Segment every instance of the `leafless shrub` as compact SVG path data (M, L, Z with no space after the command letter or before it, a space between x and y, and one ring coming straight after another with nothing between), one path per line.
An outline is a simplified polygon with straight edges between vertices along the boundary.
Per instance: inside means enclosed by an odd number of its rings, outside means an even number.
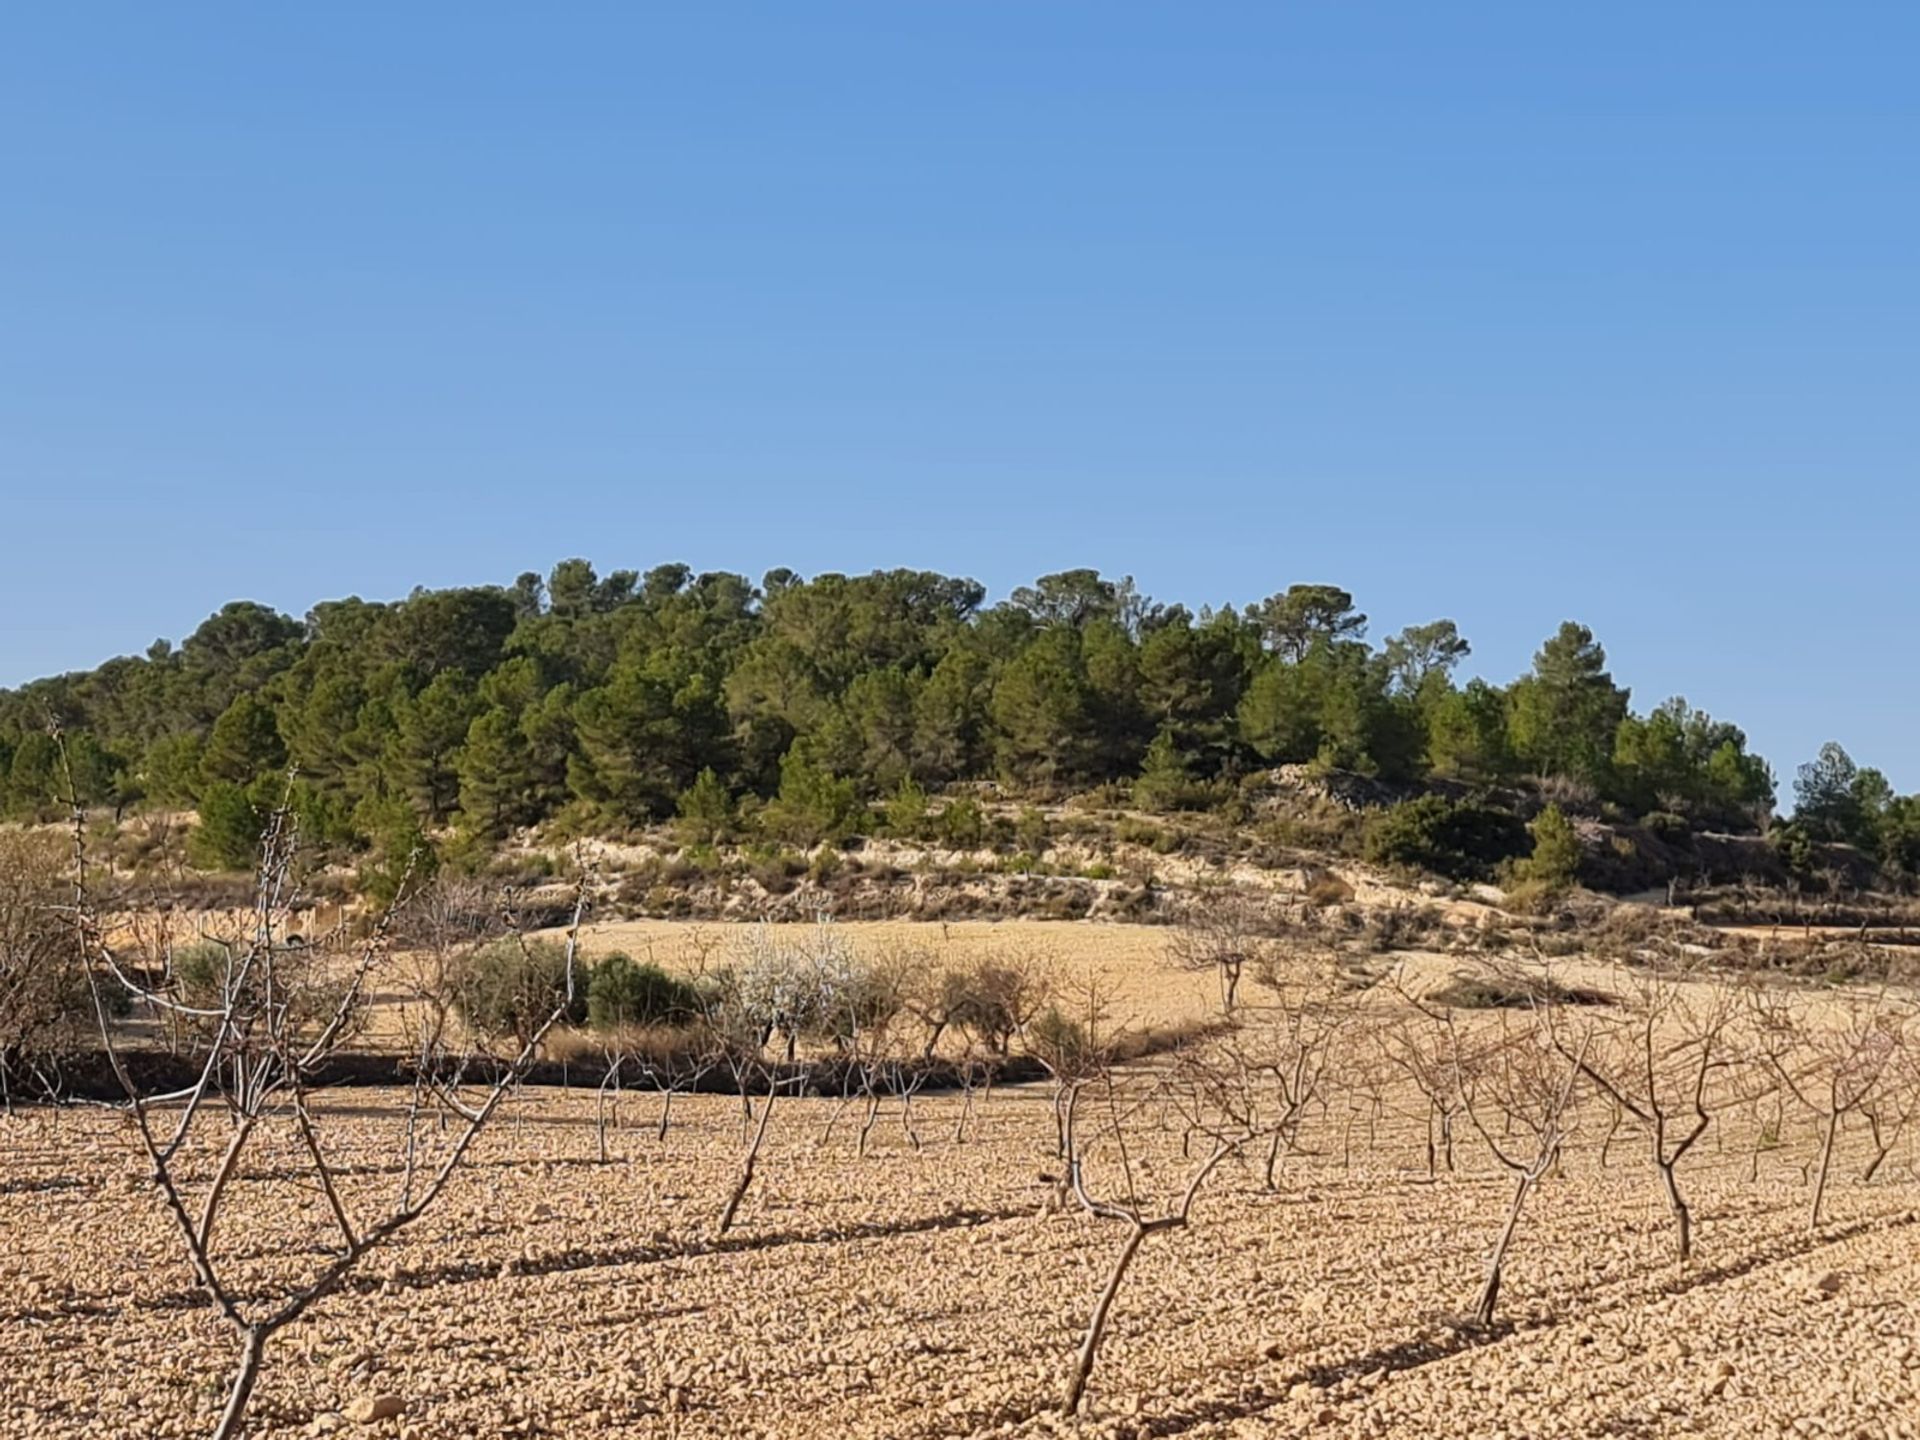
M84 973L71 944L65 849L55 836L23 830L0 830L0 1106L11 1109L15 1084L25 1078L43 1093L58 1093L58 1065L91 1027L92 1017Z
M1437 906L1399 903L1370 909L1365 917L1361 933L1361 943L1369 952L1382 953L1409 948L1428 942L1445 930L1444 917Z
M1426 996L1426 1003L1461 1010L1534 1010L1547 1005L1586 1006L1609 1006L1617 1003L1617 996L1588 987L1568 986L1545 974L1497 967L1483 972L1457 972L1447 984Z

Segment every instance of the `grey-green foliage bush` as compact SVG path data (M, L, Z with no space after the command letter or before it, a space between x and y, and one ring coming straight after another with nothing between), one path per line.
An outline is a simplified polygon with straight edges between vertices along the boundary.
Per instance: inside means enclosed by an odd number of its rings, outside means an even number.
M456 983L455 1008L469 1029L486 1036L511 1036L524 1044L557 1008L561 1010L564 1023L579 1025L587 1019L589 982L585 966L575 959L571 999L567 993L567 947L558 941L509 937L484 945L468 956Z
M198 1012L231 1009L243 1016L268 1004L285 1009L291 1032L327 1022L347 997L347 980L331 972L324 953L298 944L281 944L271 953L251 956L247 943L202 940L174 949L169 961L173 992L183 1004ZM200 1016L193 1021L195 1030L210 1031L217 1022Z
M1050 1005L1033 1018L1026 1031L1026 1049L1057 1075L1073 1079L1098 1067L1100 1057L1086 1026L1067 1015L1059 1007Z

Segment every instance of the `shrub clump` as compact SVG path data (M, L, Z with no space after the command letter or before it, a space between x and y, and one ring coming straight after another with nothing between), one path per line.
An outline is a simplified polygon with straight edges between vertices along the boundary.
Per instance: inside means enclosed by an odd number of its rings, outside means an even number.
M1543 1005L1608 1006L1618 1003L1616 997L1593 988L1565 986L1546 976L1499 976L1456 974L1447 985L1431 993L1427 1000L1450 1008L1471 1010L1528 1009Z
M1371 822L1366 836L1365 854L1374 863L1409 866L1430 871L1457 881L1489 879L1501 863L1529 852L1529 832L1518 818L1504 811L1455 801L1439 795L1426 795L1389 808Z
M587 1018L589 980L576 958L572 999L567 1000L567 952L564 944L549 940L524 941L511 936L480 947L469 956L456 985L455 1006L463 1022L476 1033L492 1036L508 1036L524 1045L556 1009L563 1009L562 1020L576 1026Z
M637 962L622 952L608 954L592 970L587 986L587 1021L592 1028L603 1031L631 1027L687 1025L699 1017L706 1005L699 987L669 973L652 962Z

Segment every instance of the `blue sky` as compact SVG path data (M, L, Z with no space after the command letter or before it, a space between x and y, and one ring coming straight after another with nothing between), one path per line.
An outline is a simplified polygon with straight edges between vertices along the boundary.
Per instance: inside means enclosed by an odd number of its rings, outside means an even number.
M1920 246L1918 9L1890 4L893 4L16 6L0 35L0 685L179 637L225 599L248 596L300 613L317 598L500 579L580 553L607 569L673 560L751 573L915 565L974 575L998 594L1047 570L1090 564L1186 602L1252 600L1301 579L1345 584L1384 632L1444 613L1475 642L1474 667L1505 680L1563 617L1592 624L1643 708L1674 692L1744 725L1783 779L1827 737L1920 788L1912 549L1920 516Z

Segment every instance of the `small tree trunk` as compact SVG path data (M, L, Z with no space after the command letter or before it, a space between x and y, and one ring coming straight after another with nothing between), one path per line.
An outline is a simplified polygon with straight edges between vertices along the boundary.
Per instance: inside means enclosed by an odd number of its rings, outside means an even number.
M1113 1303L1123 1279L1146 1235L1146 1229L1136 1221L1125 1243L1116 1258L1106 1283L1095 1305L1063 1397L1062 1409L1067 1415L1078 1412L1109 1318Z
M828 1145L841 1117L851 1104L851 1094L843 1094L831 1110L816 1143L816 1148L823 1148ZM864 1153L864 1136L861 1151Z
M1839 1116L1837 1111L1828 1115L1809 1208L1808 1225L1809 1230L1818 1228L1821 1216L1824 1194L1828 1179L1838 1127Z
M1278 1174L1283 1142L1281 1130L1276 1129L1271 1139L1264 1169L1264 1186L1269 1192L1278 1190Z
M1663 1161L1656 1155L1656 1162L1666 1200L1674 1220L1678 1259L1684 1264L1691 1259L1691 1212L1678 1187L1674 1166Z
M740 1175L721 1213L716 1228L716 1236L724 1236L730 1228L753 1179L758 1156L766 1134L775 1096L775 1090L771 1085L760 1109L759 1120L750 1145L744 1157Z
M1520 1216L1534 1179L1531 1171L1520 1175L1505 1222L1490 1256L1485 1281L1476 1305L1476 1320L1483 1328L1491 1326L1501 1284L1505 1256L1516 1231Z
M923 1147L913 1120L913 1105L914 1089L907 1089L902 1093L900 1114L902 1130L915 1153L919 1154Z
M230 1390L229 1397L213 1435L213 1440L234 1440L242 1434L245 1413L262 1363L267 1334L262 1326L256 1324L247 1327L243 1334L241 1360Z
M1881 1125L1877 1115L1869 1112L1867 1118L1875 1150L1874 1156L1861 1174L1860 1183L1865 1184L1870 1182L1889 1154L1894 1142L1883 1138ZM1898 1138L1897 1131L1894 1140Z
M618 1083L619 1061L615 1061L598 1090L597 1099L596 1125L598 1154L598 1162L604 1164L608 1162L607 1135L608 1109L608 1088Z

